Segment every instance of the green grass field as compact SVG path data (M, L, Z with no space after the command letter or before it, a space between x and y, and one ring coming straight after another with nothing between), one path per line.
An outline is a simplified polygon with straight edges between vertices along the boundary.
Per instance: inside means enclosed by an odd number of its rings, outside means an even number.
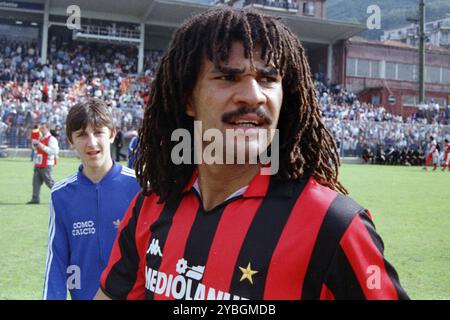
M397 269L402 284L412 299L450 299L450 208L448 200L450 193L450 173L425 171L417 167L394 167L359 165L346 165L341 168L341 180L350 192L352 198L370 210L378 230L384 240L387 258ZM24 205L31 198L33 166L27 158L14 159L0 159L0 253L0 299L41 299L47 246L48 226L48 206L49 190L44 185L41 194L41 205ZM78 160L63 158L55 169L54 178L59 180L72 174L78 167Z

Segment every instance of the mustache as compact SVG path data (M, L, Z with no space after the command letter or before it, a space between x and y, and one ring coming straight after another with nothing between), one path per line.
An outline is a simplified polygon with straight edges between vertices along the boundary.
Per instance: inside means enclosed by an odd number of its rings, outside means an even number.
M246 106L241 106L243 107L240 107L236 110L228 112L223 114L221 120L224 122L230 122L233 118L249 114L255 114L260 120L263 124L270 125L273 123L273 118L272 116L264 107L260 106L255 108Z

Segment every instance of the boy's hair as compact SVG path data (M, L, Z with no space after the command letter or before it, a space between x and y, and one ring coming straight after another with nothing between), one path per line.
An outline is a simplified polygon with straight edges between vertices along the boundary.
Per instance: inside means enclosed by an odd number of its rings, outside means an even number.
M81 129L84 131L89 124L94 128L108 127L112 132L116 129L109 108L104 101L96 98L91 98L84 102L78 103L72 107L69 111L66 122L66 131L67 137L70 143L73 143L72 138L72 133Z

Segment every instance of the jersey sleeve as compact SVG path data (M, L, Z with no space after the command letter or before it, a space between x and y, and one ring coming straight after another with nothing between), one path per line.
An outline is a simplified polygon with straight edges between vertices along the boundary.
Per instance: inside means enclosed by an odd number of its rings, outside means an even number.
M59 147L57 139L55 137L51 137L49 141L48 146L42 146L42 150L48 154L51 155L58 155L59 151Z
M100 287L104 294L113 299L144 299L144 291L140 292L140 287L135 284L142 280L139 276L140 259L135 238L138 217L143 198L142 194L138 193L133 200L130 205L120 226L119 231L115 240L108 264L101 276L100 283Z
M356 214L345 231L340 241L327 272L321 293L321 299L342 299L357 300L361 299L374 300L387 300L410 299L400 284L397 272L394 268L385 258L383 254L384 250L384 245L382 240L376 231L368 210L362 210Z
M70 248L61 213L55 208L53 195L50 200L49 219L49 226L48 249L44 281L43 298L45 300L65 300L67 297L67 269L70 258Z

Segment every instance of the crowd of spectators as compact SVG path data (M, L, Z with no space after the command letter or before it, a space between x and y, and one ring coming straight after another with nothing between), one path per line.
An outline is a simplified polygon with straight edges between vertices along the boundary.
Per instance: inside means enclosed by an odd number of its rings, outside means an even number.
M7 144L11 147L29 148L29 133L33 124L45 121L49 122L51 128L58 136L62 148L68 148L64 124L69 108L75 103L92 96L105 100L112 108L116 126L124 131L125 136L135 134L143 119L144 107L150 96L149 88L156 71L161 55L159 51L145 52L143 76L137 76L137 49L130 47L118 47L110 45L70 43L58 42L55 37L50 41L48 60L46 64L40 64L40 53L36 43L21 43L0 38L0 145ZM417 113L407 119L391 114L384 108L359 101L355 94L338 85L325 84L322 77L315 75L314 81L317 91L317 98L321 107L324 121L336 139L342 156L354 156L363 157L363 153L375 155L381 151L387 152L392 148L400 153L417 150L423 152L429 134L443 139L450 134L449 127L450 109L445 113L430 107L420 109Z
M375 155L394 151L394 154L411 151L421 153L425 151L427 147L426 143L429 136L438 137L438 143L450 135L450 107L442 110L427 106L411 116L405 119L398 115L391 114L382 106L374 106L370 103L360 102L355 95L338 85L327 85L316 75L314 80L318 95L318 100L321 107L324 122L336 138L342 156L352 156L363 157L364 149Z
M112 108L116 126L135 133L143 118L143 108L149 97L149 87L156 70L161 53L157 51L146 51L144 58L144 76L137 76L137 48L98 44L58 43L54 37L50 43L47 64L40 64L40 53L36 43L23 43L0 38L0 145L5 143L13 147L29 147L29 132L33 123L48 121L52 129L60 134L59 138L62 148L68 148L64 125L68 110L73 104L91 96L105 100Z
M94 78L99 78L107 89L118 87L124 75L137 74L137 48L133 47L110 45L93 43L88 45L75 42L65 42L52 36L49 46L49 51L46 65L40 63L40 50L35 42L25 43L4 38L0 39L0 82L14 81L19 83L40 81L59 85L63 87L69 86L78 81L84 81L85 83ZM149 51L145 53L144 62L145 74L150 77L154 75L155 69L160 55L160 51Z

